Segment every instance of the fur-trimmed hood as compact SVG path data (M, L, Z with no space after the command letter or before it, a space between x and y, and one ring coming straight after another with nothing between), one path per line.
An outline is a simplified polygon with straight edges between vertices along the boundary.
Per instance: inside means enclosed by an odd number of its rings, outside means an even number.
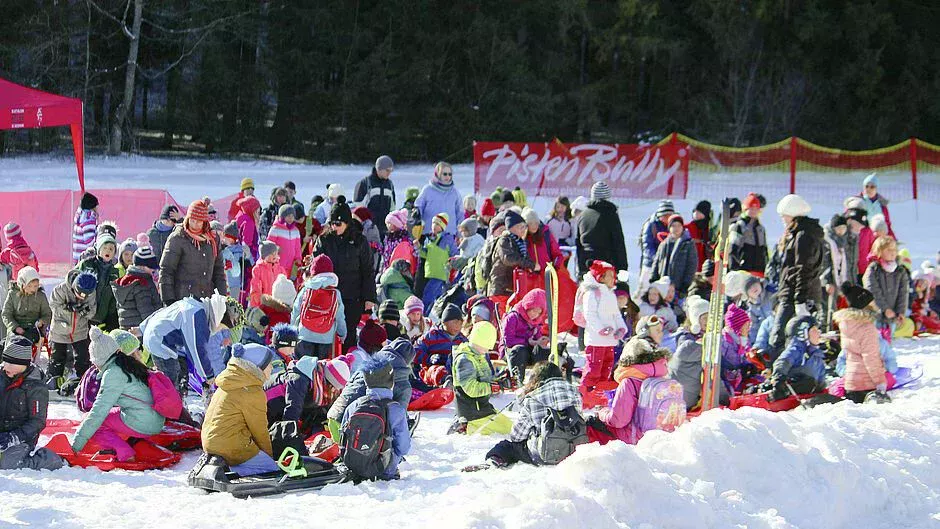
M625 344L623 352L618 363L619 366L627 366L639 364L649 364L661 359L668 360L671 355L670 351L666 348L656 347L648 340L643 338L633 337Z
M851 321L868 322L874 323L876 321L876 317L875 313L868 309L845 308L837 311L833 315L833 319L837 322Z

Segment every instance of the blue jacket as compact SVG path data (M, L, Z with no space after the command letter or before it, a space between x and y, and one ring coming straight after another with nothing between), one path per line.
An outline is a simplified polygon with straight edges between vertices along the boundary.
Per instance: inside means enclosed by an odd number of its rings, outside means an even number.
M774 322L774 318L770 317L771 318L765 318L760 324L755 341L751 343L752 348L757 350L768 351L771 347L769 342Z
M406 407L395 401L388 404L387 421L390 432L393 437L393 456L388 467L382 477L391 478L396 476L399 463L403 457L409 453L411 446L411 439L408 426ZM384 388L369 388L365 395L352 402L346 410L343 416L342 424L344 428L351 417L363 403L368 401L392 398L392 390Z
M376 359L383 359L392 365L394 372L393 399L406 409L410 402L412 394L410 378L412 372L411 364L414 359L415 349L407 338L400 338L391 342L372 356ZM346 409L352 402L366 394L366 387L363 371L356 371L350 378L340 395L332 405L328 413L328 418L338 421L343 417Z
M754 344L756 343L760 329L764 321L769 318L773 321L773 304L772 297L766 293L762 293L758 303L752 303L747 300L746 312L750 318L751 324L749 335L749 343Z
M336 316L332 330L326 333L317 333L305 328L300 322L303 301L307 291L313 289L321 289L338 286L338 277L333 273L320 273L306 280L295 299L291 314L291 324L297 328L299 339L309 343L326 344L332 344L337 334L344 341L348 331L344 315L345 311L341 293L338 291L338 306Z
M820 383L825 383L826 369L823 351L818 347L810 344L806 341L796 338L792 338L786 348L773 364L773 381L787 377L808 376Z
M424 186L415 202L415 208L419 210L422 218L424 233L430 233L432 228L432 221L434 216L441 213L447 213L449 221L444 231L447 233L456 234L459 223L463 221L464 212L461 195L454 184L447 188L442 188L432 183Z
M645 226L642 243L642 266L651 267L661 241L657 237L657 233L668 231L667 227L653 216L648 219Z
M142 342L145 349L153 356L166 360L177 359L180 355L187 359L191 371L200 377L204 381L214 377L225 368L224 355L219 342L211 339L208 315L203 303L191 297L187 297L155 312L141 323L140 328L143 337Z
M458 345L467 341L467 339L462 333L458 333L453 339L443 328L441 324L435 326L430 330L415 343L415 367L421 366L442 365L448 365L451 357L453 348Z

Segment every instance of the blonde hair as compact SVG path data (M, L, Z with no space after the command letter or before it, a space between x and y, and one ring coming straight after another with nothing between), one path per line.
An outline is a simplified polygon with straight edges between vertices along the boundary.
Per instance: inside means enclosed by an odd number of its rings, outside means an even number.
M886 235L877 238L873 244L871 250L871 254L878 258L881 258L882 253L886 250L892 247L897 248L897 243L895 239Z
M434 175L439 178L444 167L450 168L453 173L453 168L451 164L441 161L436 164L434 168Z

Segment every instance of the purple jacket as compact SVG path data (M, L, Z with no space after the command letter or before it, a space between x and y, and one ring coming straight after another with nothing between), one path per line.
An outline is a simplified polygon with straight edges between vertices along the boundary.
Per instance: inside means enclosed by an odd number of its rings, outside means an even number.
M415 202L415 208L420 211L425 234L431 232L433 217L440 213L445 213L450 217L445 233L457 234L457 227L464 217L463 213L462 198L455 185L443 189L438 185L432 183L424 186Z
M529 346L529 339L538 339L541 335L540 326L531 324L518 312L513 310L505 317L503 325L503 338L504 350L508 350L519 345Z

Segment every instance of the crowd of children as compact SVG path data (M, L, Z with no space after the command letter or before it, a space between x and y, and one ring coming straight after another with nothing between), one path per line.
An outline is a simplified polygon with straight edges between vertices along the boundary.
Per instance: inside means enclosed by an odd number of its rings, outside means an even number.
M37 411L26 415L6 398L0 399L0 467L55 468L63 463L50 453L22 454L35 446L51 390L66 395L95 382L96 392L80 394L87 413L72 443L77 452L91 444L113 450L122 462L135 457L128 439L156 434L167 420L192 420L185 411L173 412L163 381L177 397L193 390L209 403L201 423L203 448L242 475L275 472L282 447L321 435L359 478L394 479L411 443L406 410L411 400L444 387L454 392L456 412L451 434L508 434L486 455L489 465L556 463L583 441L636 443L650 428L672 429L701 404L703 339L710 306L722 304L720 404L751 388L767 391L770 399L825 391L831 363L844 378L844 397L860 403L872 394L884 401L893 368L891 341L898 332L939 332L938 267L927 264L913 273L900 258L886 206L873 177L824 228L808 216L811 207L795 194L783 198L776 208L787 228L778 243L768 243L761 216L768 201L759 193L728 201L730 231L723 298L712 297L719 220L707 200L696 204L689 223L664 199L641 229L642 269L637 297L617 273L627 268L623 235L608 185L595 182L588 197L559 197L544 219L528 205L524 191L499 189L481 201L460 198L452 165L439 163L424 190L408 189L402 209L396 206L392 159L382 156L348 202L342 185L333 182L304 209L291 181L274 189L263 208L252 179L244 178L225 224L207 199L196 201L185 212L167 205L148 233L120 239L115 224L100 221L98 199L86 192L75 215L73 255L77 264L47 298L39 278L37 259L17 223L6 224L0 269L10 281L1 315L7 337L0 394L24 392ZM540 279L545 268L564 269L568 258L575 259L579 282L574 299L563 299L582 342L585 360L577 386L570 381L577 374L563 348L554 350L547 320L551 305ZM520 388L515 424L490 402L494 393ZM821 332L839 328L842 355L833 363ZM47 373L41 373L30 360L47 339L51 356ZM369 446L377 412L384 419L387 441ZM613 391L610 400L582 413L582 406L602 391ZM175 268L172 288L166 288L165 267Z

